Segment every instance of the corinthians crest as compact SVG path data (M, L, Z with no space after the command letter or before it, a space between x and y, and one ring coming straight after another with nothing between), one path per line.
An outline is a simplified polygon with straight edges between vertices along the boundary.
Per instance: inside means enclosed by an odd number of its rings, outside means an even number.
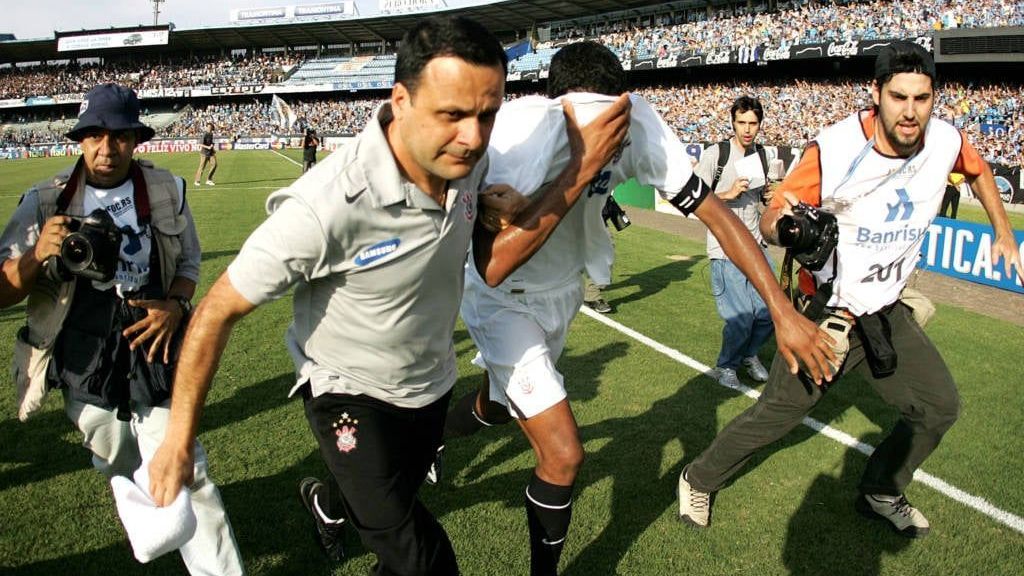
M337 438L336 443L339 452L346 453L350 452L356 449L357 445L356 431L357 432L358 419L352 419L347 412L342 414L340 419L332 424Z

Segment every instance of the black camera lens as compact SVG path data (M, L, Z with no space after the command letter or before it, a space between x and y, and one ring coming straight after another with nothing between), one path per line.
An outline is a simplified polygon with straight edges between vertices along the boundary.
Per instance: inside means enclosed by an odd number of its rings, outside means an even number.
M796 247L801 237L801 229L797 221L791 215L784 215L778 220L777 227L779 240L779 244L784 247Z
M776 224L779 242L781 246L788 248L793 257L805 268L812 271L820 270L828 261L838 242L839 231L836 217L832 214L801 203L793 207L792 215L783 215Z
M68 269L72 271L77 271L85 269L92 263L94 254L92 245L86 237L78 233L73 233L66 237L61 246L61 258Z
M117 268L122 236L122 231L117 228L111 216L103 208L98 208L85 217L71 217L68 226L72 231L61 243L59 261L60 269L74 275L102 282L108 282L114 278Z

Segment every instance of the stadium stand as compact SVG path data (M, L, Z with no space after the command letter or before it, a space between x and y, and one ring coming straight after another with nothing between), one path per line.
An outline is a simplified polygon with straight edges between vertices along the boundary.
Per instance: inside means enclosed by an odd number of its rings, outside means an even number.
M202 55L160 54L157 58L99 62L96 57L80 62L26 66L0 66L0 111L0 148L62 141L69 119L74 117L76 97L98 82L115 81L140 90L149 121L163 137L196 138L210 120L237 138L296 132L313 125L323 134L352 134L361 130L374 107L381 101L393 77L394 53L387 53L388 37L362 55L341 54L336 45L325 44L319 50L285 50L270 45ZM551 57L562 44L581 38L596 38L616 51L626 64L662 58L679 67L677 55L747 47L752 59L763 58L765 50L826 42L847 42L891 37L922 38L934 30L1024 25L1024 3L1005 0L980 0L969 5L953 0L840 0L831 2L793 0L788 2L714 5L696 2L642 3L617 12L594 13L538 24L532 50L510 62L510 93L537 92ZM724 138L728 130L724 106L741 92L759 96L769 111L763 134L766 144L802 147L819 129L852 108L870 103L867 82L850 73L841 74L842 80L806 79L787 74L741 82L714 77L674 74L671 65L661 76L647 77L635 88L656 104L684 142L708 142ZM965 130L988 161L1019 166L1024 149L1024 113L1019 82L1009 81L945 83L935 112ZM289 127L271 104L269 95L278 92L291 103L295 120ZM9 103L36 98L52 98L65 106L18 106ZM700 69L712 69L713 59L700 60ZM360 43L349 43L349 52L359 53Z
M635 90L655 105L685 142L708 142L726 138L729 133L727 106L737 95L753 94L762 100L768 113L763 130L764 141L769 144L802 147L823 126L836 121L849 110L870 105L868 82L786 80L759 83L717 82L662 84ZM973 85L952 82L944 84L935 113L967 131L975 145L988 161L1018 166L1024 150L1024 107L1019 86L1009 84ZM280 122L269 103L249 102L205 104L196 103L179 112L152 113L146 121L165 137L198 137L209 120L220 126L230 126L232 136L258 136L282 132ZM299 132L306 126L314 126L323 134L355 134L362 129L382 97L332 96L323 98L293 101L292 107L297 119L291 131ZM0 125L0 146L21 145L27 142L59 142L72 122L57 119Z
M138 90L208 86L229 84L272 83L281 81L290 69L298 63L296 57L260 54L252 57L237 57L207 56L167 62L103 63L92 62L81 64L73 63L0 68L0 99L25 98L36 96L82 94L100 82L115 82Z

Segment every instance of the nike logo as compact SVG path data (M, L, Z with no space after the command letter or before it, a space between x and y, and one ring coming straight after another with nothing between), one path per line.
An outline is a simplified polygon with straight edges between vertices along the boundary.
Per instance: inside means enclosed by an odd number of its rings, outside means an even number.
M354 192L345 192L345 198L346 202L350 203L354 203L363 193L366 189L361 189Z

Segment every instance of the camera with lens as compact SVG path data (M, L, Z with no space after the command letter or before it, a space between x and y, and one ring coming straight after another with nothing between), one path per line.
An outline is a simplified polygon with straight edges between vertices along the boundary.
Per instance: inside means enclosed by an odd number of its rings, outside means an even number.
M617 231L621 231L632 224L626 213L610 194L602 210L602 217L606 225L610 221Z
M825 264L837 245L839 232L837 219L834 215L808 204L801 202L792 208L792 215L783 215L777 224L779 243L790 250L796 260L805 268L812 271L820 270Z
M112 218L105 210L98 208L83 218L72 217L67 225L71 232L61 243L60 254L56 259L56 272L62 280L68 280L74 275L103 282L107 282L113 279L117 266L122 238L122 233L116 226Z

